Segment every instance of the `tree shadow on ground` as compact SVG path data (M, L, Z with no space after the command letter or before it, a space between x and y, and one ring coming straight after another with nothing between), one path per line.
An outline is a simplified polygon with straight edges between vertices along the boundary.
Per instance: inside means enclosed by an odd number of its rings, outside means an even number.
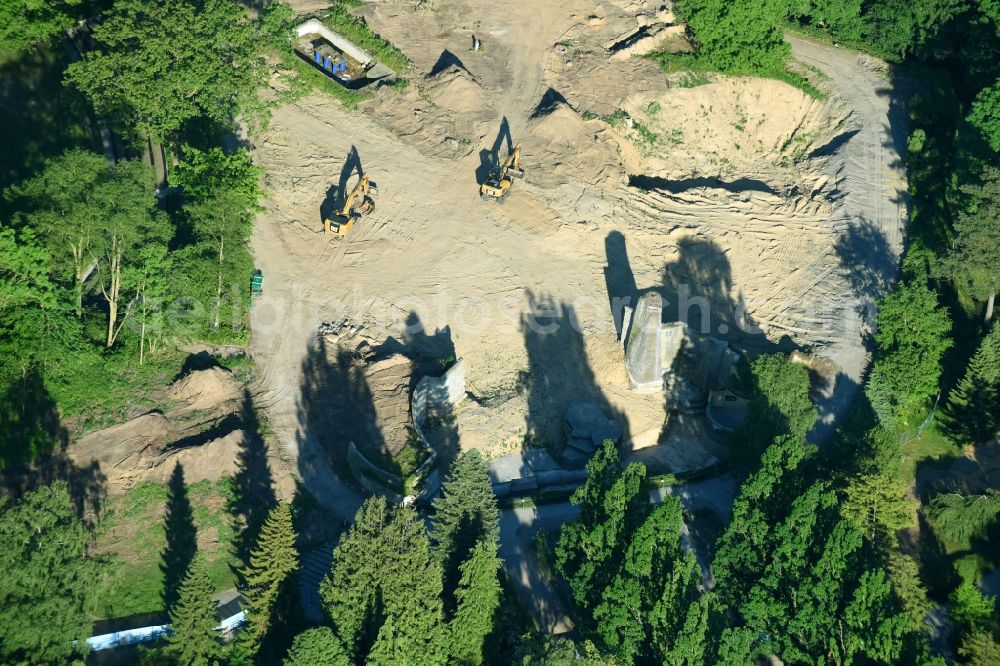
M168 494L165 511L164 526L166 544L161 554L160 569L164 576L163 591L162 595L165 608L172 608L179 598L180 586L197 551L197 532L185 481L183 467L178 461L168 481Z
M498 133L490 149L484 149L480 150L480 163L476 171L476 175L477 185L482 185L500 165L500 152L505 142L506 142L508 154L513 151L514 145L507 118L504 116L501 121Z
M62 85L62 78L69 58L62 44L53 44L48 48L26 51L21 57L0 64L0 145L4 146L0 154L0 189L38 172L46 160L72 148L99 149L100 140L91 129L89 121L89 104L75 87ZM0 212L8 212L6 201L0 197Z
M613 321L615 326L616 338L621 339L623 332L623 319L625 307L635 308L639 293L631 267L624 235L618 231L611 231L605 239L606 265L604 269L605 282Z
M235 524L234 553L240 563L246 563L254 546L260 529L268 513L277 503L272 474L267 457L267 446L263 437L262 428L249 390L244 389L240 412L241 426L243 436L237 458L237 471L232 480L232 490L227 509Z
M560 302L548 295L537 295L528 289L528 313L522 314L520 324L528 359L528 368L520 374L518 384L526 389L528 411L526 418L525 446L543 446L555 453L561 453L566 436L559 429L570 401L594 402L606 417L615 420L621 428L624 442L629 441L629 424L625 415L612 407L598 384L587 357L583 333L572 304Z
M299 434L300 466L308 463L309 455L322 455L328 465L343 478L350 478L347 462L348 443L353 442L364 453L384 450L385 442L377 422L373 396L364 372L365 362L357 351L320 337L315 344L310 346L302 363L302 384L300 392ZM316 475L300 469L309 490L309 479ZM310 452L303 457L302 451Z
M862 218L856 221L851 221L843 234L837 238L833 248L855 296L861 299L879 299L890 290L897 271L897 263L884 232L869 220Z
M11 384L0 401L0 493L16 500L26 493L58 480L65 480L75 509L79 517L94 516L100 512L106 493L106 478L97 462L79 466L68 457L69 432L62 424L56 403L51 396L40 373L32 368L20 379Z
M438 59L427 75L427 78L431 78L444 71L453 67L463 70L471 76L471 73L462 61L451 50L444 49L441 53Z
M696 339L706 335L724 341L734 349L750 356L779 353L788 354L800 348L788 335L781 336L777 342L769 340L764 331L748 313L743 295L734 288L731 265L724 251L712 240L696 236L681 239L677 244L677 257L665 264L660 286L638 289L630 264L624 235L614 230L605 239L606 260L605 277L612 317L619 339L628 335L629 322L623 319L624 307L634 308L643 294L658 293L662 300L661 323L684 322L687 326L688 335ZM701 347L691 347L693 340L688 340L684 349L674 357L670 371L692 382L704 392L721 389L728 384L726 377L718 377L704 362L703 354L691 352ZM676 407L667 395L665 402L666 420L657 441L666 443ZM729 442L730 447L745 445L735 441L737 434L714 433L710 439ZM748 398L753 386L747 384L744 388ZM705 432L711 432L706 421Z

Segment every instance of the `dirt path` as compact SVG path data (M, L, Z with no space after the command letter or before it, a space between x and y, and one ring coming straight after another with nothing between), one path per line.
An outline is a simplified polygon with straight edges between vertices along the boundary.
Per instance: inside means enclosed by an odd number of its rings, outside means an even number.
M822 418L812 436L819 442L831 433L836 419L846 411L861 384L869 362L864 340L874 322L874 299L886 293L895 278L903 249L905 223L907 216L907 187L904 163L908 124L900 90L894 87L885 70L871 66L868 58L853 52L789 35L794 58L820 70L829 77L838 95L850 104L860 126L837 151L844 158L839 176L842 182L844 213L848 220L866 225L872 230L871 238L859 237L848 254L853 263L840 268L863 278L854 280L854 307L864 315L859 318L845 318L845 334L823 353L842 369L835 386L825 393L818 406Z

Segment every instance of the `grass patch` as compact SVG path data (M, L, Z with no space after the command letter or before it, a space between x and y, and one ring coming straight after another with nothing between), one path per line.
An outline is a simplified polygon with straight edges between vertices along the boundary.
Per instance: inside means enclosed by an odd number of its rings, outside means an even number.
M99 619L109 619L163 610L162 601L163 573L160 568L162 552L166 544L163 517L168 494L166 486L146 481L124 495L109 500L96 530L93 551L99 563L99 600L91 612ZM236 562L232 555L234 533L229 515L225 509L230 494L230 480L224 479L216 483L204 481L186 486L198 535L199 551L207 558L210 577L217 591L229 590L235 584L231 568Z
M409 67L410 61L400 50L371 30L364 20L355 17L349 13L347 6L355 7L361 5L342 1L331 6L329 10L322 18L323 22L329 27L362 48L370 52L381 62L391 68L400 75Z
M939 430L937 422L933 422L917 437L901 444L902 465L900 472L902 479L909 485L915 483L917 466L923 461L936 460L959 456L962 452L961 448L950 440L947 435Z
M164 387L170 384L188 354L169 348L155 355L147 354L145 364L139 365L137 354L133 355L127 350L103 353L88 349L62 355L48 370L46 386L59 406L62 417L75 432L87 431L120 423L136 415L161 406L160 401Z
M651 476L647 478L647 482L651 488L661 488L687 484L712 478L726 472L729 468L728 462L720 462L699 469L676 473L669 473Z
M655 52L647 56L658 64L667 75L682 74L674 83L680 87L694 87L711 82L713 73L731 76L749 76L783 81L802 91L809 96L821 101L826 99L826 95L808 81L805 77L786 68L778 70L732 71L721 72L693 54L680 53Z

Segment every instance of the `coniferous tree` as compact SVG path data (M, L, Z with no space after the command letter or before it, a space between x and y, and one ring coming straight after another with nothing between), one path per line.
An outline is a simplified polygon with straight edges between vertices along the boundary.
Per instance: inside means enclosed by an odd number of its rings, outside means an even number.
M1000 326L993 325L969 363L962 378L949 394L945 412L945 424L949 432L960 443L966 445L977 445L988 441L995 436L1000 426Z
M328 627L318 627L304 631L296 636L283 662L284 666L350 666L353 662L349 659L345 650L333 630Z
M743 483L733 506L732 520L719 540L717 552L712 567L718 593L724 605L739 606L751 586L757 579L770 549L770 534L787 509L787 503L797 494L800 483L799 467L808 454L809 447L803 440L790 436L778 437L762 456L760 469Z
M424 665L445 664L447 657L446 637L442 609L442 572L440 562L431 554L429 541L424 523L412 508L403 507L394 509L392 519L382 535L380 547L385 554L385 569L381 571L380 590L386 617L368 657L367 663L388 665L403 664Z
M448 655L442 613L442 575L440 561L431 554L426 530L422 521L411 508L387 507L384 497L373 497L366 501L359 510L354 524L335 550L333 569L320 585L320 595L338 636L352 660L376 664L435 664L444 663Z
M168 483L168 494L164 519L164 527L166 544L162 552L160 569L164 576L163 589L163 601L166 608L172 607L178 600L180 587L197 552L197 533L190 501L187 491L182 463L177 462Z
M967 666L994 666L1000 662L1000 645L989 630L981 630L967 633L961 640L958 651Z
M577 604L584 609L592 609L599 603L602 592L612 581L619 563L616 559L627 545L627 538L643 518L648 506L648 499L642 491L646 470L643 465L633 464L621 469L619 452L609 439L595 454L587 464L588 478L572 495L571 502L580 508L580 517L562 527L556 549L556 568L568 585Z
M996 294L1000 284L1000 169L988 166L982 176L982 184L962 188L972 198L972 209L961 213L955 222L956 240L946 263L953 278L980 302L986 301L984 319L987 323L992 319ZM988 113L993 117L994 150L1000 149L1000 123L996 119L998 107L993 105ZM1000 83L995 88L994 101L1000 101Z
M444 572L445 611L450 618L456 606L455 593L462 575L460 566L468 560L477 544L484 541L496 549L499 537L499 512L485 464L478 450L472 449L459 455L442 487L441 495L434 502L433 528L431 534L433 551L441 560Z
M295 535L290 504L280 504L270 511L259 534L256 547L251 551L249 564L240 572L242 579L241 591L248 625L240 633L240 639L250 654L262 653L265 661L273 662L276 655L284 651L284 645L260 647L269 637L279 630L286 629L291 619L289 603L294 581L292 575L298 567L298 553L295 547Z
M968 550L972 547L971 540L977 536L983 536L986 529L1000 514L1000 491L990 489L987 493L964 496L957 493L942 493L933 498L926 510L928 518L932 525L948 545L961 550Z
M334 551L332 571L320 582L320 593L324 608L331 620L338 638L353 661L362 659L373 642L384 613L379 584L387 566L387 557L381 545L381 536L392 519L384 497L377 496L367 499L359 509L354 522Z
M478 542L467 559L461 566L461 579L455 593L457 608L449 628L450 641L449 650L452 660L460 664L473 666L483 663L483 645L486 638L493 630L493 619L500 602L500 585L498 577L500 563L495 542L491 543L484 538Z
M4 506L0 500L0 636L0 651L5 663L66 663L76 650L73 645L83 646L92 626L87 611L87 594L93 583L93 570L84 557L89 536L84 525L74 514L65 482L57 482L27 494L16 504Z
M192 562L187 575L181 585L178 602L170 609L172 635L168 639L168 651L180 666L209 666L220 654L220 646L216 637L216 604L213 598L214 590L203 555L197 554Z
M610 586L603 590L601 601L593 612L596 630L605 646L629 664L638 659L660 661L673 649L688 619L690 607L699 603L700 570L693 554L684 551L681 545L682 514L680 500L671 496L650 512L646 519L631 535L619 569Z

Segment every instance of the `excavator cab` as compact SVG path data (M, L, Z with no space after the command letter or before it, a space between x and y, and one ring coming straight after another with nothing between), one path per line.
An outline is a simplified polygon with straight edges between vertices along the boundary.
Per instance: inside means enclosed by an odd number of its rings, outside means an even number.
M521 165L521 144L519 143L508 156L502 165L481 185L480 196L485 201L496 201L503 204L509 194L514 178L523 178L525 173Z
M324 233L332 233L338 238L344 238L353 227L356 221L374 211L375 207L374 197L378 192L376 183L370 180L366 173L345 199L342 208L333 211L332 216L324 221Z

